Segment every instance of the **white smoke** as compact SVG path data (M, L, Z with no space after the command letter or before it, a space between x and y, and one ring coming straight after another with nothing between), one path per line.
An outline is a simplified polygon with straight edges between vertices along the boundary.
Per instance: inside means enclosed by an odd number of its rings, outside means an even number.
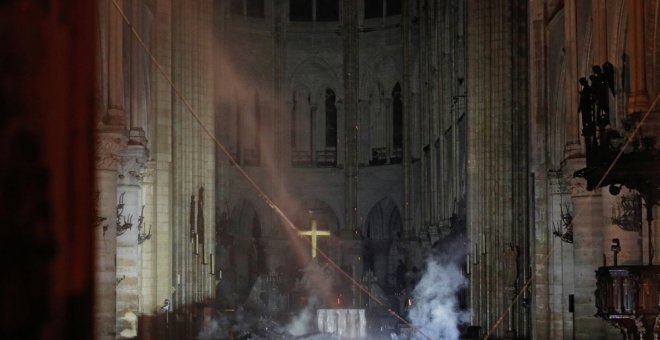
M208 340L217 339L219 335L223 332L219 322L216 320L212 320L205 322L197 338L199 340Z
M332 296L333 278L327 265L320 265L315 261L311 261L305 269L302 279L296 284L304 288L308 295L308 301L304 308L284 327L287 333L293 336L301 336L307 334L319 332L318 331L316 310L322 305L322 301L327 301Z
M413 305L409 313L409 317L413 325L425 335L433 339L445 339L450 340L459 339L460 334L458 326L469 321L469 311L460 310L457 299L458 292L466 285L467 281L462 272L460 264L447 258L428 260L426 270L413 292ZM427 338L418 333L417 338Z
M315 307L316 303L310 302L301 310L299 314L292 318L290 322L285 328L286 332L291 335L295 337L301 336L310 333L310 326L312 323L312 318L315 317Z

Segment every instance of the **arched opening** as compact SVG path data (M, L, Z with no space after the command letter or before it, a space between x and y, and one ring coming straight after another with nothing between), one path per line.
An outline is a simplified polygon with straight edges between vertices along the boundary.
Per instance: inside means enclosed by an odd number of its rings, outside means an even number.
M303 89L299 89L294 91L292 99L291 122L291 136L292 158L292 165L297 166L307 166L311 165L312 157L311 158L312 148L312 115L310 99L310 93Z
M325 102L324 109L325 107L324 136L324 143L323 147L317 147L316 154L316 162L318 166L336 166L337 142L337 112L335 92L331 88L326 88L325 93Z
M265 245L262 239L263 231L259 216L251 203L244 201L234 207L228 219L228 235L229 241L224 244L226 256L218 260L223 274L223 283L227 296L222 296L220 300L234 306L243 302L249 293L258 276L268 272L266 258Z
M377 279L379 285L386 290L395 286L395 274L398 258L392 254L392 247L393 241L399 237L402 230L402 219L398 208L392 200L385 198L377 203L370 211L363 227L363 237L363 272L372 271Z

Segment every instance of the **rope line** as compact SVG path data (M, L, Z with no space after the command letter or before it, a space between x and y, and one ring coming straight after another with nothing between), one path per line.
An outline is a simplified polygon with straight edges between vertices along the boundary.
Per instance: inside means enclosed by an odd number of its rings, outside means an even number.
M598 182L594 189L598 189L617 163L623 154L625 149L629 146L633 139L638 133L641 127L645 122L650 113L657 104L660 99L660 94L658 94L646 112L642 117L620 150ZM497 329L503 320L528 286L535 280L536 275L532 275L523 286L520 292L518 292L512 301L500 316L483 339L485 340L489 338L492 333ZM539 264L546 264L550 257L554 252L557 247L552 247L546 256L542 260ZM576 218L583 212L578 210L575 217ZM589 199L593 199L593 196L589 196Z

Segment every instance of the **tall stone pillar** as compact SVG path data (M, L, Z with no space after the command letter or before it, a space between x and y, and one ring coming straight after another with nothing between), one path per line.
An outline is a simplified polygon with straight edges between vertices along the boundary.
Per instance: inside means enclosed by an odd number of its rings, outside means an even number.
M214 289L208 265L210 245L214 243L214 225L213 221L215 205L215 144L208 134L215 124L213 109L213 68L211 47L213 22L213 1L207 0L191 3L181 0L173 0L172 5L172 44L171 65L172 79L177 89L176 95L172 96L172 134L171 152L173 169L170 199L172 206L171 213L173 218L170 248L174 271L170 282L174 289L173 305L182 322L178 328L182 337L194 337L195 324L202 316L200 306L212 298ZM194 205L190 200L194 194Z
M156 292L156 286L158 275L157 261L154 242L156 229L155 188L155 173L156 161L146 161L142 168L142 173L139 179L142 194L141 201L144 207L143 212L144 219L142 232L143 236L138 235L138 257L140 260L138 263L138 293L140 297L138 308L138 312L142 315L148 316L144 320L152 321L154 319L149 316L156 314L162 304L163 300L159 301ZM148 325L141 324L146 328L139 330L144 339L151 339L150 335L154 333L152 328L156 326L152 323Z
M115 339L115 320L116 313L115 306L116 296L115 292L117 280L116 273L116 242L117 190L118 168L121 161L120 153L124 146L124 135L121 127L109 127L98 131L97 139L96 179L98 196L97 213L100 223L99 227L96 231L96 277L95 312L95 332L98 339Z
M124 0L117 0L115 1L108 1L108 25L103 29L107 29L107 78L108 82L107 95L108 103L107 108L106 123L113 125L125 125L124 106L124 88L123 65L123 20L118 10L115 6L115 2L121 7Z
M147 53L137 39L133 37L131 31L130 48L130 105L129 138L132 143L146 145L144 125L145 117L147 117L147 102L149 98L146 91L148 79L146 72L148 70L147 61L150 63ZM150 36L144 29L143 19L145 15L143 10L144 4L142 1L132 1L130 10L132 14L131 19L131 25L148 43Z
M413 173L411 163L412 159L411 155L412 149L411 127L413 122L413 104L412 79L412 68L413 64L412 55L412 37L411 18L412 1L405 0L400 2L402 7L401 16L402 48L402 80L403 120L403 125L402 129L403 137L402 155L403 175L403 227L405 238L411 238L414 236L413 215Z
M571 178L571 196L575 213L573 220L574 230L574 248L581 250L574 252L574 321L575 339L597 338L605 336L606 331L602 320L593 317L596 311L594 300L594 292L596 285L596 278L593 271L601 266L603 261L603 235L602 231L603 225L602 201L600 191L587 191L585 187L586 183L583 179ZM566 172L571 174L584 166L584 160L567 163Z
M173 176L173 148L172 144L173 136L172 88L167 79L160 74L152 79L152 86L154 119L151 126L155 131L150 143L150 156L155 162L154 167L153 226L151 242L154 251L155 285L154 297L156 306L162 306L165 299L169 299L173 312L178 307L173 304L173 289L175 285L175 276L173 272L172 240L173 228L173 184L175 180ZM172 77L172 52L173 17L174 11L171 0L156 0L154 3L153 52L168 77ZM163 324L157 324L154 331L166 328Z
M141 258L138 249L138 234L144 227L142 192L140 181L144 171L142 166L146 160L146 149L141 145L128 145L121 155L122 159L119 176L119 185L117 189L118 224L117 239L117 286L116 290L117 334L118 338L133 338L137 336L137 316L139 312L139 271Z
M570 129L566 136L566 158L578 157L584 148L580 144L580 128L579 115L577 111L578 103L578 94L579 88L578 84L577 31L577 15L576 0L566 0L564 7L564 35L565 43L564 47L565 53L565 88L570 90L565 91L565 113L567 116L567 125ZM594 3L598 1L604 2L604 0L596 0Z
M467 81L468 87L468 167L467 171L468 221L468 234L479 259L479 265L472 269L473 290L472 303L477 309L473 322L482 327L483 333L493 337L509 337L516 331L522 332L518 336L526 332L526 328L508 329L507 324L514 328L511 316L525 313L521 304L516 304L511 314L507 309L513 298L511 291L525 280L527 254L520 250L528 248L528 238L519 236L527 232L528 179L527 174L527 70L526 47L520 48L522 38L526 36L527 4L521 1L486 2L476 1L467 1L468 59Z
M353 0L341 0L342 25L344 72L344 110L345 158L345 231L349 233L358 226L357 195L358 180L359 126L358 114L359 84L359 43L358 20L358 2Z
M562 232L568 232L566 224L569 217L575 215L576 211L573 206L567 184L568 180L562 172L550 172L544 182L549 182L547 230L539 236L545 236L543 240L537 236L536 244L544 244L546 253L549 257L547 261L539 261L535 269L547 276L548 286L536 281L537 296L546 293L548 298L538 301L545 307L545 311L549 316L549 326L548 339L572 338L573 328L573 313L567 313L568 307L568 295L574 293L574 253L576 249L573 244L565 241L553 234L554 231ZM561 268L564 270L558 271L554 268ZM540 316L545 319L545 313Z
M630 56L630 94L628 97L628 113L645 113L649 106L649 97L646 85L646 74L645 59L646 55L645 44L645 35L644 0L630 0L626 3L629 5L628 12L628 49Z
M608 52L607 9L607 0L592 0L592 51L592 65L601 65L608 60ZM573 20L573 27L569 27L569 24L566 25L566 34L570 34L574 36L578 33ZM575 15L575 1L573 1L573 15ZM591 65L589 65L589 71L591 71ZM572 88L576 87L575 82ZM577 105L572 107L577 107Z
M102 227L97 232L97 263L96 270L97 276L95 313L96 325L96 334L99 339L114 339L116 335L116 296L115 291L117 283L116 268L116 251L117 201L118 167L121 161L121 151L125 146L124 123L123 59L122 51L123 45L122 29L123 25L122 19L113 1L105 2L107 14L107 24L100 29L107 32L106 54L107 66L107 100L106 111L98 131L97 156L97 189L99 193L98 210L99 216L107 219L101 222ZM120 5L124 2L120 0L116 2Z

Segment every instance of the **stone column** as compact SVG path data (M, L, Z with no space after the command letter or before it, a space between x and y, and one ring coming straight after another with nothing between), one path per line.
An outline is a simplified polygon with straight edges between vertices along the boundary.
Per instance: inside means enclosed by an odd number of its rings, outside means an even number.
M108 26L106 26L108 39L107 48L108 71L107 75L108 83L107 93L108 93L108 109L105 122L112 125L124 125L124 97L123 58L123 20L118 10L115 6L115 2L121 7L124 0L117 0L115 1L108 1Z
M401 92L403 103L403 125L402 129L403 137L402 155L403 175L404 184L403 187L404 194L403 201L403 230L406 238L413 238L415 230L412 224L413 218L413 174L411 162L412 160L411 154L412 150L411 126L413 122L413 111L412 72L412 51L411 18L412 1L406 0L400 2L402 7L401 16L402 48L402 75ZM391 131L387 136L392 136Z
M214 189L215 185L215 145L207 133L215 124L213 110L213 64L211 60L212 50L210 42L212 38L213 1L207 0L195 2L194 6L183 0L172 1L172 30L171 65L172 79L180 95L172 96L172 134L171 153L174 171L170 173L172 181L172 190L169 196L173 221L171 235L173 241L169 244L174 271L170 282L175 283L180 274L181 284L176 283L176 292L173 300L174 306L182 315L182 336L194 338L195 320L203 316L201 306L213 297L212 282L208 269L208 250L214 236L213 222L215 203ZM190 216L194 214L194 221L197 228L201 228L200 211L203 211L205 233L191 238ZM200 188L204 188L204 205L199 204ZM191 210L191 195L195 197L195 203Z
M146 149L141 145L128 145L121 155L122 159L119 176L119 185L117 189L118 222L117 241L117 285L116 292L117 334L118 338L133 338L137 336L137 322L139 294L138 278L141 259L138 250L138 234L144 226L142 191L140 180L143 174L143 165L146 160Z
M548 245L551 255L546 263L537 264L537 270L543 267L543 272L548 274L548 309L550 325L549 339L563 338L567 339L572 338L573 330L573 313L568 312L568 295L574 293L574 244L563 241L551 232L555 231L566 232L562 213L566 219L568 215L573 216L577 213L572 205L570 193L566 184L569 179L562 176L562 172L550 172L547 179L549 183L547 231L543 235L547 241L542 241Z
M576 339L596 338L604 336L606 331L603 321L593 317L596 311L594 300L594 292L596 285L595 269L602 265L603 243L603 219L602 202L599 190L591 191L585 191L585 180L572 178L570 183L573 206L576 213L573 220L574 227L574 247L581 250L574 252L574 311L574 333ZM584 161L569 163L566 168L566 173L572 174L576 170L584 167Z
M143 233L151 236L138 245L138 249L140 261L139 277L138 284L141 298L139 308L140 314L150 315L155 314L163 300L159 301L156 292L156 280L158 270L156 266L155 247L154 241L156 229L155 188L155 175L156 161L147 161L143 166L143 172L140 178L140 185L142 189L142 203L144 206L144 214Z
M358 176L358 157L359 133L358 126L359 72L359 42L357 1L351 0L341 0L343 48L344 72L344 106L345 158L345 232L349 233L358 226L357 196Z
M173 303L172 292L175 276L172 271L172 231L173 227L172 198L173 177L172 172L172 87L163 76L157 75L153 80L153 87L155 118L156 133L152 139L151 155L155 161L154 196L154 207L155 212L153 246L155 250L156 284L155 293L157 306L162 304L166 298ZM168 76L172 77L172 32L173 10L171 0L156 0L155 5L153 52ZM173 310L179 306L171 305ZM161 324L156 328L163 328Z
M580 144L580 124L578 110L578 96L579 88L578 84L577 35L576 0L566 0L564 7L564 35L565 43L564 47L565 51L565 74L564 78L565 82L565 111L567 126L570 130L566 135L566 158L578 157L584 149ZM604 0L595 0L593 5L596 6L596 1L604 2ZM597 63L601 65L604 61Z
M143 124L144 119L147 115L147 102L149 99L147 95L146 88L148 79L145 67L145 61L151 61L146 57L147 53L131 32L130 37L130 105L129 138L132 143L142 144L146 144L145 132ZM133 27L140 35L142 39L148 41L150 37L144 29L143 20L144 13L143 9L144 3L140 1L133 1L131 5L131 23Z
M592 61L592 65L601 65L608 60L608 53L607 2L606 0L592 0ZM573 4L572 8L573 20L573 26L570 31L567 23L566 27L566 34L576 35L577 31L575 24L575 0L572 0ZM573 85L571 88L576 88L577 81ZM589 65L589 73L591 70L591 65Z
M646 54L645 45L645 35L644 0L630 0L626 3L629 5L628 12L628 49L630 56L630 94L628 97L628 113L645 113L649 106L649 98L646 86L646 75L645 58Z
M479 255L479 265L472 271L473 289L471 293L479 295L478 302L473 299L477 306L473 322L482 327L483 332L495 337L504 337L509 323L505 310L513 298L506 291L506 285L513 286L518 280L523 281L524 276L509 272L512 267L526 269L526 254L515 249L527 249L527 238L518 236L526 233L528 226L526 213L528 201L527 154L527 60L524 56L528 49L519 49L520 40L526 33L527 4L513 1L484 2L468 1L468 59L468 167L467 172L468 194L468 234ZM521 335L527 328L521 327ZM502 317L503 323L497 323Z
M99 339L114 339L116 335L116 296L115 291L117 283L116 268L116 241L117 191L118 167L121 160L120 153L125 145L125 138L123 133L124 123L123 61L122 50L123 46L122 19L113 1L106 1L108 17L107 25L100 30L107 31L107 64L107 111L98 130L97 157L97 190L99 191L98 214L107 219L101 223L102 228L97 231L97 262L96 271L97 275L96 312L96 334ZM117 0L118 5L122 6L123 0Z
M118 169L121 159L120 154L125 142L121 126L107 127L98 132L97 139L96 174L97 189L98 193L97 214L99 218L103 218L96 233L96 283L95 306L95 334L100 339L115 339L115 318L116 314L115 307L116 296L115 292L117 280L116 273L116 245L117 187Z
M534 282L531 296L526 296L533 307L531 311L531 328L533 337L539 339L546 339L550 333L549 286L548 266L542 261L548 252L548 232L547 209L549 205L547 181L548 171L547 157L548 147L546 138L547 116L546 102L547 94L545 85L547 81L546 68L546 50L547 38L545 26L545 1L541 0L530 0L529 35L530 59L529 77L536 80L530 83L530 139L530 168L533 192L532 203L532 234L530 248L530 265L534 278Z

